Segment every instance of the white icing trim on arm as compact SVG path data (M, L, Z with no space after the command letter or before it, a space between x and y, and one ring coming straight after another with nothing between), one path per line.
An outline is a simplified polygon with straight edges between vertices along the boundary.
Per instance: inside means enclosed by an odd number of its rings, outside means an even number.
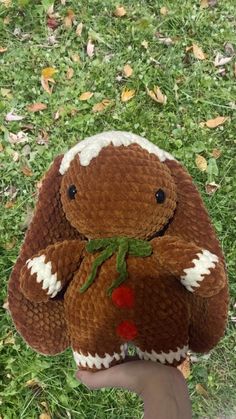
M152 143L148 140L142 137L135 134L129 132L119 131L110 131L102 133L90 137L80 142L68 151L64 156L61 163L59 171L63 175L69 168L71 163L77 154L80 158L80 164L83 166L88 166L93 158L97 157L102 149L112 144L113 146L117 147L122 145L127 147L132 144L137 144L150 153L155 154L161 161L165 161L167 159L171 160L175 160L173 156Z
M62 289L61 283L62 282L57 280L57 275L56 273L52 274L52 265L50 261L49 260L46 264L45 262L46 256L44 255L40 255L42 256L35 257L32 259L27 260L26 264L27 264L28 269L30 269L30 271L31 275L36 274L36 279L37 283L41 283L42 281L42 288L43 290L47 290L47 294L52 298Z
M214 269L219 259L216 255L207 250L203 249L201 252L196 255L198 257L191 262L195 265L191 268L183 269L185 274L181 276L181 282L186 288L189 292L194 292L194 289L191 287L200 287L200 283L204 278L205 276L210 274L210 269Z
M127 348L126 344L120 346L120 353L115 353L115 352L111 355L107 353L105 353L103 357L100 357L97 353L94 355L90 355L92 354L85 355L81 352L73 351L74 360L78 366L93 368L99 369L104 368L109 368L109 367L114 360L118 361L125 358L125 352Z
M186 355L188 350L188 346L186 345L181 348L177 347L176 351L169 350L168 354L164 352L158 353L153 350L151 352L143 351L141 351L138 347L137 349L137 353L140 359L155 361L158 361L164 364L164 363L169 362L167 363L172 364L174 360L178 361L182 358L186 358Z

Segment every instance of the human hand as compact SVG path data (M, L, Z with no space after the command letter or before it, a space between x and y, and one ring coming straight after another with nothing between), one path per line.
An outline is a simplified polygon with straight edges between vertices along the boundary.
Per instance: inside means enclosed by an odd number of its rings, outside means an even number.
M175 368L156 363L149 361L144 361L136 360L117 365L105 370L96 372L78 371L76 377L90 389L94 390L102 388L111 388L115 387L129 390L139 395L144 400L144 419L191 419L191 405L185 380L181 373Z

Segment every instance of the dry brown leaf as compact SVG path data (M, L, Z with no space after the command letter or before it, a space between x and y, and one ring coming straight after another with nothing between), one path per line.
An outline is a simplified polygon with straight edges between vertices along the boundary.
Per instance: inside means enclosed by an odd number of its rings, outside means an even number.
M72 61L77 63L81 62L80 56L77 54L72 54L71 57Z
M91 40L92 39L89 39L87 45L86 49L87 53L87 55L90 57L88 58L92 58L94 55L94 51L95 47Z
M36 140L37 144L42 145L47 145L49 142L49 136L46 130L42 129L42 131L41 129Z
M207 169L207 163L206 159L202 156L201 155L197 155L195 159L195 163L197 167L200 171L206 171Z
M13 332L9 332L7 337L4 339L4 343L5 345L10 344L14 345L15 343L15 339L12 333Z
M1 91L1 95L4 97L9 98L7 99L12 99L12 97L13 97L10 89L2 88L0 90Z
M28 135L27 133L23 131L19 131L19 132L15 134L10 132L9 131L8 140L10 143L11 144L18 144L27 142L29 140Z
M132 67L128 64L126 64L123 69L123 73L126 78L128 78L132 75L133 71Z
M4 302L4 304L2 306L3 309L8 310L9 310L9 303L7 298Z
M205 125L209 128L215 128L219 126L220 125L224 124L229 118L230 117L219 116L213 119L211 119L205 122Z
M51 67L46 67L48 68L44 68L41 73L41 84L43 88L47 93L51 95L52 94L53 86L50 87L49 82L53 83L54 84L55 82L53 78L54 74L58 71L55 68Z
M142 40L141 46L142 46L146 49L148 49L148 43L145 39L143 42Z
M61 0L61 5L65 5L66 4L66 0Z
M88 91L83 93L79 96L79 100L84 101L86 101L90 99L94 94L93 92Z
M160 32L156 32L156 34L155 34L159 42L167 46L170 46L174 44L175 42L172 38L163 36Z
M70 28L71 28L75 19L75 14L73 10L72 9L68 9L67 12L67 14L65 18L64 19L64 26L69 29Z
M96 113L97 112L101 112L109 106L111 102L111 100L107 99L103 99L102 101L98 103L93 106L92 111Z
M10 112L5 116L5 120L8 122L15 121L19 121L24 119L26 117L19 115L12 113L14 112Z
M9 7L12 5L12 0L0 0L0 4L1 2L4 6L8 8Z
M191 372L190 365L190 357L188 356L177 368L180 370L186 380L188 378Z
M6 209L12 209L10 208L14 207L15 203L14 201L7 201L4 206ZM10 249L5 249L8 250Z
M196 58L200 60L205 60L206 58L206 56L202 50L203 49L196 44L193 44L192 47L193 53L195 57Z
M47 413L42 413L41 415L40 413L39 419L51 419L51 416Z
M167 96L163 94L158 86L154 86L153 90L151 90L147 89L147 92L150 97L156 102L165 105L167 102Z
M170 12L169 11L167 7L164 6L160 8L160 14L165 16L166 15Z
M2 144L1 142L0 145L0 151L1 153L4 149L3 145Z
M222 152L221 150L214 148L211 153L212 156L216 159L217 159L221 156Z
M208 0L201 0L200 3L200 8L203 9L210 7L209 6Z
M216 67L220 66L224 66L225 65L231 61L233 57L232 56L230 57L224 57L222 54L218 53L217 54L214 61L214 66Z
M27 108L29 112L36 112L41 111L47 109L47 105L43 103L39 102L28 106Z
M196 392L201 395L207 398L208 397L208 393L206 389L200 384L196 384Z
M8 25L11 21L11 20L10 16L6 16L3 20L4 25Z
M13 238L13 240L9 242L5 243L4 247L6 251L7 250L8 251L13 249L15 247L17 239L16 241L16 238Z
M135 90L133 89L125 89L127 88L123 89L122 93L121 94L121 100L122 102L126 102L132 99L135 95Z
M25 166L22 167L21 170L25 176L31 177L33 174L33 173L30 167L29 167L25 165Z
M66 75L67 80L71 80L74 74L74 72L73 68L68 68Z
M125 6L120 6L122 5L118 6L117 6L114 12L114 15L117 17L122 17L126 15L127 13L125 8L123 7Z
M54 74L58 71L55 68L51 67L47 67L43 69L42 68L41 75L44 79L48 79L53 78Z
M81 36L81 35L83 28L83 23L82 22L78 24L76 30L76 34L77 36Z
M230 55L230 57L234 55L235 53L235 49L233 44L229 42L226 42L224 45L224 50L229 57Z
M211 183L206 183L205 186L206 193L209 195L213 195L220 187L220 185L215 183L216 182L209 182Z
M8 49L9 48L5 47L0 46L0 53L3 53L7 51Z
M12 158L14 162L18 162L19 160L20 155L19 154L17 151L13 151L12 156Z

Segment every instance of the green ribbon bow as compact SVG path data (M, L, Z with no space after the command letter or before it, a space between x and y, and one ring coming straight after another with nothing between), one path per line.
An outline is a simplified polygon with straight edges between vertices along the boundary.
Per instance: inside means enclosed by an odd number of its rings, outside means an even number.
M116 269L119 274L118 278L114 281L108 289L108 294L111 295L112 291L125 281L128 275L127 270L126 262L126 258L127 254L131 256L142 257L146 257L151 255L152 251L152 247L150 242L142 240L125 237L117 237L113 238L96 239L91 240L87 243L86 248L87 252L92 253L99 251L102 251L93 262L91 272L83 286L80 289L80 293L84 293L93 283L96 277L98 268L116 252Z

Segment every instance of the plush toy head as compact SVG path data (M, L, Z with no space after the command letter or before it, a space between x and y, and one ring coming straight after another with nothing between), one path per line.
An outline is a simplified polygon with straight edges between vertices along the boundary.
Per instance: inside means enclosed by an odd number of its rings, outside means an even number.
M80 142L62 157L57 158L45 177L34 216L9 282L9 305L16 327L28 343L39 352L53 354L63 351L67 346L72 346L75 359L79 367L94 370L108 367L122 361L125 357L127 344L133 344L140 358L175 365L183 360L189 348L201 352L209 351L218 341L224 332L227 312L228 297L227 284L223 255L203 203L189 175L172 156L143 138L130 133L115 131L100 134Z

